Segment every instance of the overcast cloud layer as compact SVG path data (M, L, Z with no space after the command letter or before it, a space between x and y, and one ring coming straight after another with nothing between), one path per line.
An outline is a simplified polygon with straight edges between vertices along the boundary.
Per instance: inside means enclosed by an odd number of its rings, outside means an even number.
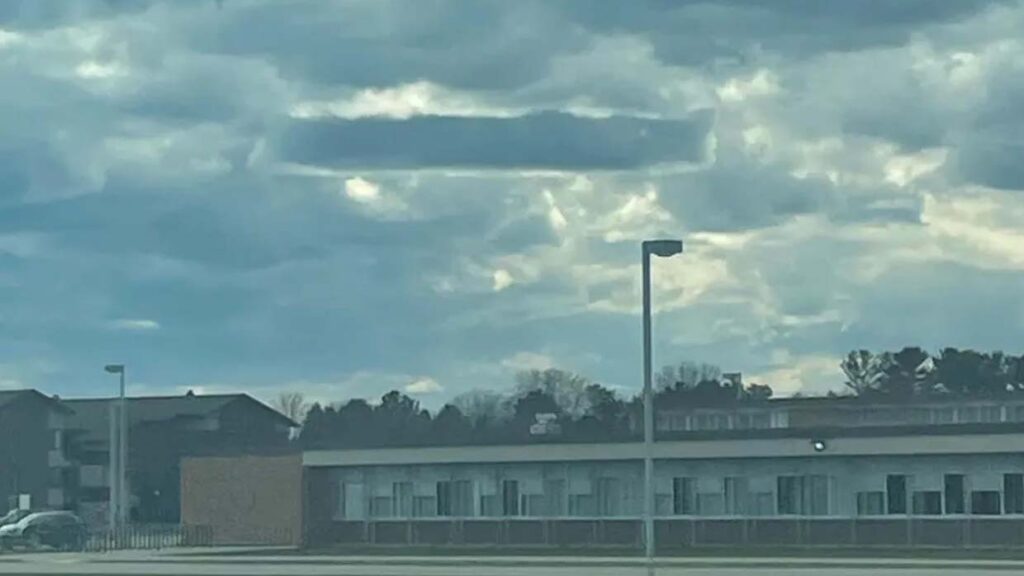
M510 1L201 1L179 2L7 0L0 7L0 387L28 386L63 395L98 395L114 389L102 365L124 361L137 393L245 390L267 399L288 390L331 402L403 388L431 407L469 388L507 389L516 370L558 365L628 391L637 390L640 373L638 260L640 239L664 235L685 238L686 255L656 262L656 362L708 361L789 394L841 388L838 358L851 348L964 346L1020 353L1024 338L1024 3L1017 1L879 0L867 2L797 0L696 2Z

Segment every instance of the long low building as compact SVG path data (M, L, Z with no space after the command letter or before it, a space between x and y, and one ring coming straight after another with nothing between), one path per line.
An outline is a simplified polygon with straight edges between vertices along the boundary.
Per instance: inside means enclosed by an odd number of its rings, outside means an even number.
M942 425L804 428L686 433L654 444L658 546L716 544L931 545L946 546L979 545L1024 546L1024 423L1004 422ZM306 542L313 545L355 543L402 544L497 544L530 545L606 544L640 545L643 502L642 443L565 444L550 441L516 446L465 446L305 451Z

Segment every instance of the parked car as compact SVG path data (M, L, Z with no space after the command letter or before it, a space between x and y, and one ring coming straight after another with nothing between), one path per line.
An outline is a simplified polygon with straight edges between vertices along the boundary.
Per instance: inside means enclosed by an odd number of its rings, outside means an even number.
M0 546L5 549L20 545L28 546L34 548L45 546L63 550L76 550L81 548L85 541L86 531L84 523L73 513L64 511L50 511L33 513L12 524L0 527Z
M16 509L11 510L0 518L0 527L16 523L33 512L22 509Z

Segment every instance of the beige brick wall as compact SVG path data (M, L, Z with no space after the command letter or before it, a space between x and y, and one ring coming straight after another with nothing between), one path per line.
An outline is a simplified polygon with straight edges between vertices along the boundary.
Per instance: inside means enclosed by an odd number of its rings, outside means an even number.
M181 518L184 525L211 526L215 545L298 545L301 536L302 468L300 454L280 456L256 456L184 458L181 467Z

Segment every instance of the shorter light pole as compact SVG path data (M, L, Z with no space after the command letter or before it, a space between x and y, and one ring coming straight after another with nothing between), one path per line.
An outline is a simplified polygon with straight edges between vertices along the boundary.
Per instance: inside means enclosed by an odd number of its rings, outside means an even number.
M120 375L118 420L117 424L118 432L116 446L112 437L110 446L111 456L111 462L115 461L112 454L117 453L116 496L112 490L111 497L111 506L115 511L116 522L123 527L127 522L129 504L127 478L127 453L128 425L126 395L125 368L124 364L113 364L105 366L106 372ZM115 486L114 477L115 471L111 469L111 487Z

